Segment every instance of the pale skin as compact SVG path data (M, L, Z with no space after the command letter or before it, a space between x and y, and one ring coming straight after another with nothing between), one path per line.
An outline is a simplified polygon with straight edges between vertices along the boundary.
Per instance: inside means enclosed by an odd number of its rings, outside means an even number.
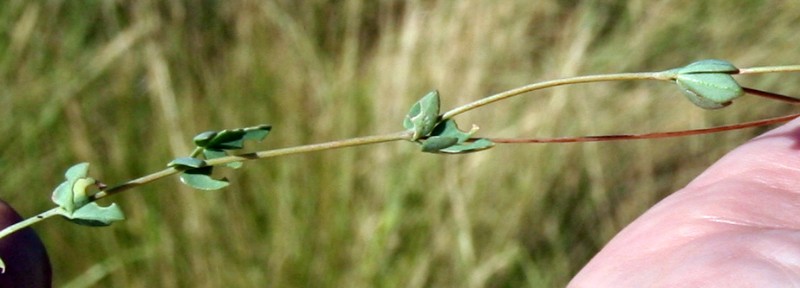
M800 287L800 120L795 120L752 140L726 155L685 187L671 195L650 209L616 235L572 280L568 287Z

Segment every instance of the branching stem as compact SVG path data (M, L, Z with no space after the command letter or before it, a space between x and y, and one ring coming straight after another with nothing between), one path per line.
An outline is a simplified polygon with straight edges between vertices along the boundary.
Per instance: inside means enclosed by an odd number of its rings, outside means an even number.
M583 83L611 81L646 80L654 80L671 81L675 79L675 74L673 70L658 72L625 73L581 76L566 78L535 83L495 94L450 110L442 115L442 120L450 119L458 115L484 106L499 101L528 92L558 86ZM243 161L342 148L402 140L410 140L414 132L408 131L389 134L363 137L292 147L250 153L207 160L206 165L215 166L239 161ZM609 140L669 137L716 132L786 121L799 115L795 114L766 120L712 128L677 132L668 132L633 135L617 135L548 139L491 139L498 143L535 143L604 141ZM100 191L89 197L91 202L182 172L182 170L171 167ZM4 237L48 218L62 214L59 206L0 230L0 238ZM800 72L800 65L790 65L786 66L778 66L743 68L732 74L781 73L794 72ZM746 92L768 98L790 102L797 102L793 98L778 94L749 88L745 88ZM191 157L198 157L202 152L202 148L193 150Z

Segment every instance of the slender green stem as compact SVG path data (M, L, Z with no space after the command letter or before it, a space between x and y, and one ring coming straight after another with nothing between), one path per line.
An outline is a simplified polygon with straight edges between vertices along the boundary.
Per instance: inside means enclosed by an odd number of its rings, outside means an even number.
M206 161L207 166L214 166L226 164L232 162L261 159L303 153L357 146L402 140L410 140L413 133L409 131L404 131L395 133L383 135L369 136L314 144L270 150L218 158ZM181 170L172 167L114 186L103 190L91 196L89 200L91 202L158 180L181 172ZM60 207L56 207L42 213L19 222L0 230L0 239L17 231L46 219L60 214ZM197 150L191 154L198 154Z
M181 172L180 170L172 167L160 171L117 185L98 192L91 196L89 200L91 202L95 201L102 198L115 194L152 182Z
M318 151L357 146L387 142L402 140L410 140L413 133L409 130L395 133L383 135L371 136L321 143L285 148L251 153L212 159L205 162L209 165L214 166L233 162L267 158Z
M196 147L190 155L189 157L195 158L199 156L203 151L204 150L200 147Z
M770 66L760 67L744 68L740 68L737 74L750 74L771 73L800 72L800 65L788 65L784 66Z
M43 220L54 216L61 215L59 212L60 207L56 207L41 213L35 216L31 217L0 230L0 239L5 237L17 231L37 223Z
M357 146L410 139L412 133L408 131L397 132L397 133L382 135L370 136L299 146L269 150L238 155L217 158L205 161L208 166L216 166L234 162L267 158L318 151ZM109 188L94 194L90 199L91 202L105 197L125 191L181 172L182 171L171 167Z
M533 91L558 86L582 83L613 81L638 80L672 80L674 75L666 71L662 72L648 72L626 73L595 75L582 76L559 79L535 83L499 93L481 99L453 109L443 114L442 119L449 119L459 114L508 98Z
M459 114L508 98L533 91L558 86L583 83L613 81L642 80L664 80L669 81L674 79L674 71L668 70L660 72L643 72L608 74L582 76L559 79L535 83L498 93L464 105L453 109L443 114L442 119L449 119ZM742 68L735 74L779 73L782 72L800 72L800 65L788 65L786 66L771 66L746 68Z

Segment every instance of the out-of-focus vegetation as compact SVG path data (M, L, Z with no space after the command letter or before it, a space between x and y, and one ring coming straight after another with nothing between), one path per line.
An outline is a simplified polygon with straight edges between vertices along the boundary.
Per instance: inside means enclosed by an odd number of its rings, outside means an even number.
M0 172L0 196L27 217L51 207L49 195L72 163L90 161L93 176L111 185L162 169L171 159L191 153L191 137L200 132L270 123L275 130L259 148L272 148L397 131L410 104L433 88L441 90L444 109L523 84L573 75L670 69L704 58L723 58L741 67L800 63L800 1L665 0L599 1L414 1L320 0L152 1L11 1L0 1ZM674 139L589 144L505 145L473 155L447 156L420 153L414 144L394 143L250 162L237 172L226 171L233 184L223 191L203 192L186 189L174 177L113 197L130 218L105 229L87 228L56 219L36 226L53 260L56 286L141 287L562 287L614 234L659 199L680 188L722 154L764 130L749 130ZM688 129L782 115L792 110L788 105L747 97L720 111L702 111L684 99L675 86L654 82L585 84L533 93L457 117L462 125L479 124L482 136L558 136ZM797 75L737 76L743 85L794 95L800 94Z

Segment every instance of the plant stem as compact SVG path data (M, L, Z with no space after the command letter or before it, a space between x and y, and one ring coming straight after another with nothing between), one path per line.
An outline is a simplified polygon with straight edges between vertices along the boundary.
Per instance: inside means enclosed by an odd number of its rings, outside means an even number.
M737 74L752 74L769 73L792 72L800 72L800 65L788 65L786 66L770 66L760 67L744 68L740 68Z
M583 83L611 81L644 80L655 80L672 81L675 76L673 70L658 72L623 73L572 77L535 83L498 93L450 110L442 115L442 120L446 120L471 110L499 101L528 92L558 86ZM413 134L410 130L390 134L362 137L293 147L283 148L212 159L205 162L209 166L215 166L235 162L311 152L403 140L410 140ZM577 142L668 137L715 132L767 124L788 120L799 115L791 115L772 119L722 127L674 132L653 133L636 135L616 135L547 139L503 139L497 138L492 140L498 143L532 143L555 142ZM178 173L183 170L171 167L100 191L90 197L88 201L92 202ZM0 230L0 239L17 231L46 219L60 214L60 208L56 207ZM740 69L736 74L747 74L789 72L800 72L800 65L789 65L787 66L776 66L745 68ZM749 88L746 92L769 98L786 101L795 101L791 97ZM191 153L191 157L198 157L203 150L198 148Z
M478 100L453 109L443 114L442 119L446 120L463 113L498 101L532 91L558 86L583 83L613 81L642 80L658 80L669 81L673 80L675 75L672 69L660 72L644 72L624 73L593 75L573 77L553 80L535 83L502 92ZM769 73L792 72L800 72L800 65L789 65L785 66L772 66L745 68L741 68L735 74L748 74Z
M410 130L395 133L382 135L370 136L300 146L270 150L231 156L217 158L206 161L207 166L214 166L226 164L232 162L261 159L296 154L349 147L403 140L409 140L413 134ZM111 187L98 192L89 197L89 202L93 202L106 197L167 177L181 172L182 170L171 167L112 187ZM60 207L56 207L34 216L19 222L0 230L0 239L17 231L37 223L45 219L61 214L59 213ZM196 149L192 154L198 154Z
M552 87L572 84L596 82L611 81L640 80L661 80L668 81L673 79L673 74L665 72L648 72L626 73L595 75L573 77L553 80L535 83L509 90L492 95L453 109L443 114L442 119L449 119L459 114L508 98L528 92Z
M217 158L205 161L208 166L216 166L234 162L261 159L274 157L318 151L357 146L410 139L412 132L407 131L389 134L363 137L299 146L277 149ZM179 173L182 170L171 167L109 188L96 193L90 197L90 201L94 201L118 193Z
M200 147L196 147L190 155L189 157L195 158L199 156L203 151L204 150Z
M403 131L395 133L382 135L370 136L349 139L322 143L270 150L218 158L207 160L206 163L210 166L214 166L233 162L267 158L287 155L342 148L402 140L410 140L414 132L408 131Z
M714 133L768 125L787 122L796 118L800 117L800 113L747 122L715 127L687 130L662 132L657 132L638 134L620 134L555 138L485 138L495 143L504 144L520 144L543 143L562 143L593 142L648 139L678 137L685 136Z
M769 99L776 100L792 104L800 104L800 99L793 97L772 92L755 89L746 87L742 87L743 91L746 93L757 96L762 97Z
M124 183L106 189L98 192L89 197L89 201L93 202L99 199L107 197L111 195L143 185L181 172L181 170L171 167L162 170Z
M0 239L1 239L17 231L25 228L39 222L43 220L57 215L62 215L59 213L60 207L56 207L41 213L35 216L31 217L0 230Z

